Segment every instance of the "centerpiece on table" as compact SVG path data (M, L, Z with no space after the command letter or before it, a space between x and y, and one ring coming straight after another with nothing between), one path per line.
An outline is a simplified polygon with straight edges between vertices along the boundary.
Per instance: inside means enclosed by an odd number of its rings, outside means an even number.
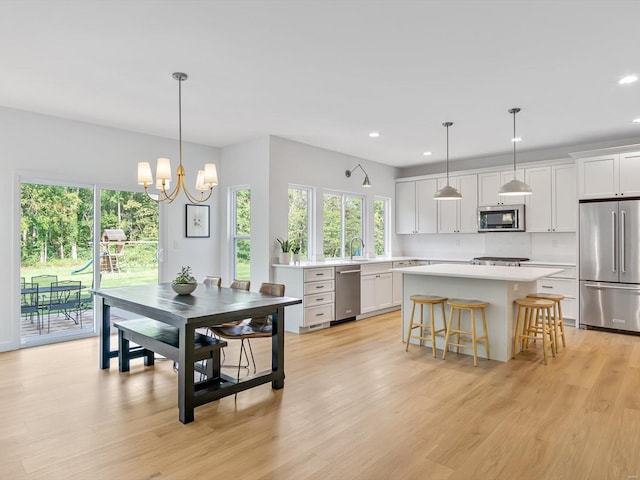
M196 288L198 284L196 280L191 271L191 267L187 266L183 266L178 274L171 284L172 289L179 295L187 295L192 293Z

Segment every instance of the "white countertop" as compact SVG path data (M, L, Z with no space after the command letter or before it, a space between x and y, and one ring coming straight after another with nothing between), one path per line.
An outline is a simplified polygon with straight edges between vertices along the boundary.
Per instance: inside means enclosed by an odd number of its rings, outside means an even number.
M370 258L354 257L353 262L348 259L328 259L324 261L301 261L299 265L289 264L273 264L272 267L291 268L314 268L326 266L355 265L413 260L417 261L446 262L464 262L465 264L470 261L473 257L465 258L443 258L435 256L423 257L399 256L393 257L380 257ZM531 260L526 262L522 262L520 268L527 268L528 266L545 265L550 265L562 267L575 267L577 263L573 262L545 261Z
M531 282L564 271L560 268L520 267L475 265L463 264L438 264L432 265L411 267L391 269L391 271L405 274L439 276L473 278L490 280L494 280Z

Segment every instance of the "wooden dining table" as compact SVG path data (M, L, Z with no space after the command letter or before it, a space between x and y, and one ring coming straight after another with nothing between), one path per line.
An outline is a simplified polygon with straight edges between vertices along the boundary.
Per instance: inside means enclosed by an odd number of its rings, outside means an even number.
M157 284L94 289L96 309L101 307L102 317L100 335L100 369L110 368L110 359L118 356L118 350L112 350L110 345L111 323L111 307L115 307L177 327L179 331L179 347L178 392L179 420L183 423L194 421L194 407L270 382L273 389L282 389L284 385L284 333L285 307L301 303L301 299L289 297L280 297L235 289L199 284L196 290L188 295L177 295L168 284ZM208 382L200 382L195 389L194 336L196 330L253 317L260 317L272 314L272 361L271 370L240 379L225 375Z

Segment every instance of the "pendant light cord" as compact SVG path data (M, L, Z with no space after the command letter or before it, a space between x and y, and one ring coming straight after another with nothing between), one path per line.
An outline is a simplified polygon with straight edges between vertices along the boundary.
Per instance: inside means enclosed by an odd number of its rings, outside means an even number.
M182 131L181 110L181 89L182 79L178 79L179 89L179 161L181 166L182 164L183 153L182 146Z
M444 122L442 125L446 127L446 162L447 182L447 186L449 186L450 185L449 180L449 127L454 124L452 123L454 122Z
M513 144L513 148L514 170L514 177L515 179L516 171L516 139L516 116L517 110L512 108L513 112L513 141L512 139Z
M447 125L446 128L447 147L446 154L446 161L447 179L447 185L449 185L449 125Z

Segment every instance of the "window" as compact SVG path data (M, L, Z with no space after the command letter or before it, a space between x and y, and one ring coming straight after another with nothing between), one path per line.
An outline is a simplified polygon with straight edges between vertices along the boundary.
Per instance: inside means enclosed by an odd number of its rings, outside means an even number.
M246 280L250 280L250 254L251 198L251 192L249 188L243 187L238 187L231 190L232 224L232 238L234 266L233 269L233 276L235 279Z
M389 204L390 202L388 198L376 197L374 200L373 216L374 228L374 251L376 256L388 256L389 252L388 251L388 226L389 222L388 220Z
M313 189L310 187L290 185L288 191L288 239L294 244L300 245L300 254L301 258L310 258L312 254L313 240L313 224L312 219Z
M350 243L352 238L357 237L363 238L363 230L364 206L363 197L353 195L338 193L325 193L323 204L323 226L324 230L323 241L323 250L324 256L328 258L345 257L350 254ZM358 250L354 251L354 255L360 255L361 244L357 245Z

